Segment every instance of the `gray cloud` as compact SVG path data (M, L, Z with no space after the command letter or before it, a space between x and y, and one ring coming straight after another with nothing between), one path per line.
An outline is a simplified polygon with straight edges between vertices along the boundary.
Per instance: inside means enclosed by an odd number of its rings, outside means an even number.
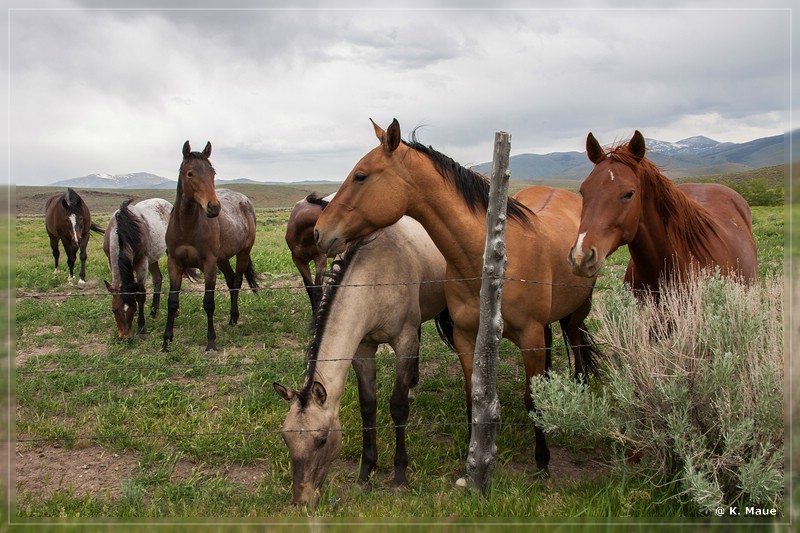
M789 126L790 42L788 10L695 9L619 10L611 9L419 10L72 9L68 10L13 10L10 23L10 148L12 182L41 184L94 172L147 171L174 177L183 140L214 143L214 162L220 176L269 180L342 179L360 156L375 144L368 117L384 125L397 116L405 133L424 122L423 140L465 164L489 160L494 130L510 131L515 153L581 149L589 129L605 139L621 138L638 127L649 137L674 140L699 134L734 142L783 132ZM81 2L66 6L114 8L113 2ZM195 7L215 7L211 1Z

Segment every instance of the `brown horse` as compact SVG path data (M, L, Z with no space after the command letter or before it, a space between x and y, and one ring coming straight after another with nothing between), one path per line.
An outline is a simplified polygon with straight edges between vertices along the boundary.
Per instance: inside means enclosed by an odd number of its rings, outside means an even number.
M239 319L238 298L244 276L254 291L258 289L250 253L255 240L256 220L253 205L246 196L237 192L224 189L214 190L215 171L209 160L212 145L208 142L203 152L192 152L188 140L183 147L183 159L179 172L176 198L165 236L168 256L168 269L170 284L167 321L163 339L162 351L167 351L169 342L173 340L173 325L179 305L179 296L182 279L188 269L197 268L204 272L205 290L203 304L207 317L207 350L216 350L216 334L213 323L215 307L214 295L217 277L217 267L224 275L231 297L230 325L235 325ZM236 256L236 271L232 269L229 259Z
M327 265L327 255L318 249L314 241L314 227L318 218L328 201L313 193L302 200L298 201L292 209L287 225L285 236L286 243L290 250L293 262L300 273L312 306L312 315L316 315L322 295L322 286L324 273ZM315 274L312 280L310 265L308 264L313 261L315 266Z
M474 349L478 330L480 291L489 185L485 177L464 168L451 159L415 141L401 142L399 123L395 119L386 131L372 123L380 145L368 153L358 162L319 219L315 228L317 245L330 254L341 250L347 242L394 223L405 214L420 221L447 261L445 292L448 307L454 323L454 343L464 371L468 418L471 422L471 391ZM546 187L531 187L508 200L506 242L508 283L504 287L502 304L503 334L521 349L526 375L524 393L527 410L534 409L528 384L532 376L545 374L549 353L548 324L558 320L580 325L589 311L593 282L573 276L565 259L570 245L564 238L577 231L580 218L580 200L575 194ZM573 347L576 361L589 362L592 356L580 327L567 327ZM549 452L542 428L537 427L535 456L538 467L546 474L549 461Z
M91 230L102 235L103 230L91 222L91 215L88 207L79 194L69 187L66 193L60 193L50 197L46 203L45 212L45 223L55 263L54 275L59 275L59 265L60 252L58 244L60 240L67 255L67 262L69 270L69 282L71 286L74 281L74 268L77 256L79 251L80 265L78 287L83 288L85 284L85 263L87 256L86 250Z
M607 257L620 246L627 244L631 256L624 278L639 295L650 294L657 296L659 282L663 280L680 279L692 268L719 267L723 274L740 276L751 281L757 277L757 255L756 244L752 234L751 213L747 202L733 190L720 184L673 184L652 162L645 158L645 139L637 130L629 142L606 152L590 132L587 138L587 156L596 166L581 186L583 207L577 239L568 256L575 275L595 277Z

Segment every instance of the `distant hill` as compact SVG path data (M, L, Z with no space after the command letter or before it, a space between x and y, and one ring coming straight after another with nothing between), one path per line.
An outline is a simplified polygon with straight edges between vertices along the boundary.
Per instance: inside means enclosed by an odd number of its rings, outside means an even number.
M722 143L702 136L692 137L673 143L650 139L646 139L647 157L662 167L669 178L676 178L740 172L784 163L784 135L758 139L744 143ZM592 167L584 152L573 151L544 154L524 153L510 156L511 178L517 180L581 180L588 175ZM129 174L96 174L55 182L50 186L96 189L176 189L177 181L147 173L142 172ZM235 179L216 179L217 185L226 186L233 184L275 184L279 182L262 182L242 177ZM476 171L485 174L491 173L491 161L471 167ZM339 182L319 180L295 182L302 185L317 185L326 186Z
M701 136L689 138L673 143L646 138L647 157L663 168L666 174L672 178L741 172L753 169L783 164L785 155L784 146L784 134L758 139L744 143L723 143ZM591 172L592 165L587 158L585 152L557 152L544 155L526 153L511 156L509 162L512 179L544 179L581 180ZM491 161L471 167L476 171L485 174L491 173Z

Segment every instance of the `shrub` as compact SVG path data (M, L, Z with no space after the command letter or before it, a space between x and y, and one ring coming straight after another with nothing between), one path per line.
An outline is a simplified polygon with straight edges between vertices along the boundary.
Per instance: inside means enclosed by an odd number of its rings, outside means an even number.
M709 513L718 507L736 505L780 506L784 487L783 458L784 427L782 281L773 278L751 288L718 275L702 274L695 278L662 290L660 302L637 302L626 287L613 288L597 300L594 310L601 324L596 335L608 356L604 387L588 388L563 376L551 375L549 379L534 378L531 385L534 400L541 409L530 415L547 433L621 445L628 456L643 457L641 467L679 485L680 493L694 502L702 512Z

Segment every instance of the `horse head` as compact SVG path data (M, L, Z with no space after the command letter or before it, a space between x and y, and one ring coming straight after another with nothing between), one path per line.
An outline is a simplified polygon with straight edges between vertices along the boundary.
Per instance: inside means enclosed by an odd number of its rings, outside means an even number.
M601 269L606 258L619 247L629 243L636 235L642 214L642 199L640 179L637 174L637 169L645 154L645 142L641 133L636 131L629 143L607 154L592 134L588 133L586 145L588 158L595 165L593 170L581 185L582 206L581 219L577 239L571 249L568 258L574 274L592 278Z
M209 160L211 153L211 145L209 141L202 152L192 152L188 139L182 149L183 159L179 173L179 185L184 196L197 203L210 219L219 215L221 209L220 202L216 194L214 183L215 171Z
M105 285L107 289L112 296L112 311L117 327L118 337L120 341L129 340L132 336L132 332L134 317L136 310L136 304L132 294L130 297L131 303L121 292L106 281Z
M373 127L380 144L364 156L351 171L334 198L322 212L315 227L315 239L318 247L330 256L340 253L348 242L368 235L378 229L395 223L405 214L408 203L407 191L408 169L404 164L404 157L410 149L402 143L399 123L395 119L386 131L373 122Z
M338 414L338 407L331 401L327 401L327 393L325 387L319 382L315 381L307 391L299 391L274 383L273 387L280 396L290 402L290 409L282 428L282 436L289 450L293 477L292 504L298 505L317 504L321 494L321 488L331 464L340 451L342 443L341 425Z

